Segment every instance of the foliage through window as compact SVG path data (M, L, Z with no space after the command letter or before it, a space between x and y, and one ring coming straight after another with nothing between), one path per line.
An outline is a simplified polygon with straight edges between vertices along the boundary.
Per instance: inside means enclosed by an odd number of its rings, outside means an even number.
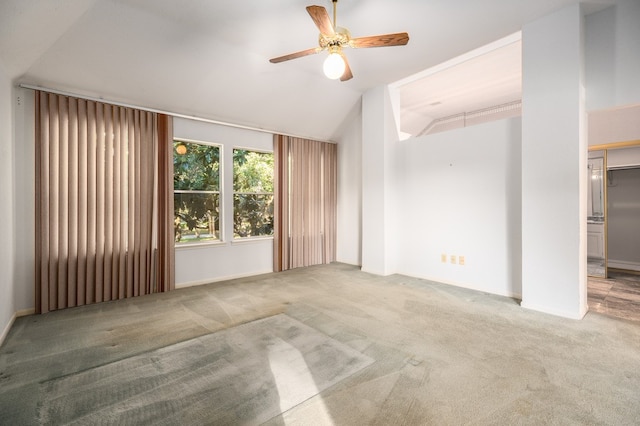
M174 227L175 243L181 243L209 242L220 239L220 147L215 145L178 140L174 140L173 144L174 162Z
M273 235L274 216L273 193L274 160L273 154L240 149L234 149L233 154L234 188L234 238L240 238Z

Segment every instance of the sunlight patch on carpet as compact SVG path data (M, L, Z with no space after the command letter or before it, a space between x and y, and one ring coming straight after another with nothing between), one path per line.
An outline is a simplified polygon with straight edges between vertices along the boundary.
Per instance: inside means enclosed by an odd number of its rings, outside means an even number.
M219 424L260 423L288 410L359 371L372 363L372 359L349 347L284 314L280 314L200 337L71 375L50 380L41 385L41 404L39 408L39 417L42 423L69 424L115 423L120 424L193 424L214 423ZM327 421L331 414L327 411Z

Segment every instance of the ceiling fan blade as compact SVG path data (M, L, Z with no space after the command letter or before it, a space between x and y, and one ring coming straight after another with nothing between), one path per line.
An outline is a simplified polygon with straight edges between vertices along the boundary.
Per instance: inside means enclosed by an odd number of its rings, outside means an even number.
M345 71L341 77L340 78L341 81L345 81L349 80L354 77L353 76L349 63L345 54L341 52L341 55L344 61L345 65Z
M270 59L271 64L272 63L278 63L293 59L294 59L318 53L319 49L320 48L312 48L305 50L301 51L278 57Z
M306 8L309 14L313 20L315 24L321 33L326 36L334 36L335 32L334 28L327 11L324 7L313 5Z
M363 48L380 47L393 46L406 45L409 40L409 35L405 32L398 33L356 38L351 39L349 45L354 48Z

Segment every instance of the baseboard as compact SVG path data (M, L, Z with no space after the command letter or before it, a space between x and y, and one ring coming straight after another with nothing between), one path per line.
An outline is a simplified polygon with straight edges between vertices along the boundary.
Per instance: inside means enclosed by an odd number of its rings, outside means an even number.
M385 270L373 269L366 267L361 267L361 271L369 274L386 277L394 274L394 272L389 272Z
M11 328L12 327L17 316L15 312L10 320L0 335L0 347L1 347Z
M634 262L616 260L612 260L611 259L607 260L607 267L610 268L626 270L635 271L639 271L640 273L640 263Z
M25 309L17 311L15 315L16 317L16 318L35 314L35 308L28 308L30 309Z
M3 343L15 321L19 317L35 314L35 308L28 308L30 309L25 309L15 312L12 316L10 320L0 335L0 347Z
M259 272L261 271L250 273L233 275L211 278L204 280L194 281L182 283L176 283L175 288L178 289L208 284L225 281L256 276L266 274L273 273L273 269L265 271Z
M443 284L466 289L483 293L514 299L521 300L523 296L519 293L517 293L507 290L503 292L499 292L494 289L489 289L479 286L462 282L454 281L423 275L412 275L404 273L399 273L403 275L410 277L435 282L433 283Z
M526 303L527 302L522 301L520 305L523 308L552 315L571 319L580 320L585 316L589 308L586 306L577 313L568 311L553 309L544 306Z
M456 281L440 280L429 278L424 278L431 281L432 281L449 285L466 289L488 294L520 300L522 299L522 295L518 293L510 292L512 291L500 292L492 291L492 289L488 289Z

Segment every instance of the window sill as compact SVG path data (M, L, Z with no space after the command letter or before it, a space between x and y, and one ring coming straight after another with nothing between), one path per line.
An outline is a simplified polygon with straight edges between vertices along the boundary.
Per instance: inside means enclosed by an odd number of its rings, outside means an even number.
M239 244L258 243L264 241L271 241L275 238L272 236L263 236L259 237L252 237L238 238L234 239L231 241L232 245Z
M255 244L266 241L273 241L274 237L272 236L266 236L262 237L253 237L239 238L229 241L218 241L195 243L178 244L174 245L175 250L200 249L210 247L219 247L228 246L230 242L232 245Z
M175 250L191 249L204 248L209 247L222 246L227 245L225 241L216 240L218 241L205 242L195 243L189 243L175 244L174 246Z

